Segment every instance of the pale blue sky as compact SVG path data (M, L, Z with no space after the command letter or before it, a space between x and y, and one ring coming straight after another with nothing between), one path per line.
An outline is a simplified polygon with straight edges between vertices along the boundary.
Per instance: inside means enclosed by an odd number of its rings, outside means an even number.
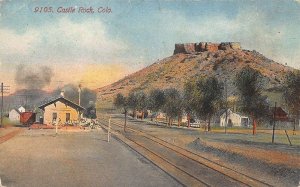
M148 65L159 59L172 55L175 43L210 41L214 42L231 41L239 41L244 49L256 50L268 57L281 63L285 63L296 68L300 68L300 1L275 1L271 0L247 1L238 0L222 1L158 1L94 1L40 1L0 0L0 38L1 42L0 51L0 66L3 71L13 71L15 64L25 63L36 64L75 64L82 63L106 65L113 64L121 64L130 68L126 73L139 69ZM82 14L78 13L68 14L56 14L57 7L68 7L91 7L95 8L108 6L112 9L112 14ZM33 13L34 7L45 7L52 6L55 13Z

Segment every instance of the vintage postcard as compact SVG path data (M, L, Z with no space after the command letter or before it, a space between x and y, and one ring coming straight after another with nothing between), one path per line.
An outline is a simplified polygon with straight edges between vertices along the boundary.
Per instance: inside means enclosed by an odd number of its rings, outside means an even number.
M66 186L74 187L131 186L136 187L147 186L255 186L300 186L300 0L179 0L175 1L165 0L67 0L63 1L45 0L0 0L0 187L53 187Z

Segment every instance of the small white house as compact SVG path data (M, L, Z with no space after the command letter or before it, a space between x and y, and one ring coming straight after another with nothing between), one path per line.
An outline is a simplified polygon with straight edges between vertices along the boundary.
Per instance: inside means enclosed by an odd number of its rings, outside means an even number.
M229 109L227 111L227 125L228 127L232 126L241 127L245 127L249 126L250 121L249 117L241 115L241 114L234 112ZM225 126L226 118L226 112L224 112L220 117L220 126Z
M21 113L25 112L25 108L22 106L18 107L17 110Z
M188 122L188 118L187 115L183 115L181 121L181 122L186 123Z
M9 113L9 117L10 121L16 121L14 122L18 121L19 123L20 119L20 116L21 112L17 109L12 109Z
M10 109L9 116L10 121L18 121L19 123L20 119L20 114L24 112L25 112L25 108L22 106L18 106L20 107L15 108L11 110Z
M181 120L181 122L186 123L188 122L188 115L187 114L183 114ZM200 120L196 118L194 117L196 116L191 116L190 114L190 121L193 121L195 123L200 123Z

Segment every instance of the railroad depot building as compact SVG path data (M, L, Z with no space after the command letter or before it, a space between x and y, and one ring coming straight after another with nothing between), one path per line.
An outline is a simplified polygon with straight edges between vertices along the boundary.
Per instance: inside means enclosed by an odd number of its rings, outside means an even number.
M57 121L61 124L70 124L76 121L79 121L80 117L84 110L84 108L69 100L65 98L63 97L65 96L61 96L48 102L38 107L43 111L43 123L46 124L55 124Z

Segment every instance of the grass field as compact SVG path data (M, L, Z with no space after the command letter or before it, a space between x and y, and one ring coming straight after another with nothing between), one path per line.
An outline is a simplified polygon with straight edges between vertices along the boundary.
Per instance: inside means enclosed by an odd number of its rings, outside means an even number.
M212 134L216 134L215 138L216 137L224 138L227 141L236 141L241 143L242 142L246 144L251 144L249 143L258 144L267 144L272 143L272 135L273 131L271 127L269 128L257 128L256 132L256 136L252 134L252 127L247 128L239 127L227 127L226 131L226 135L224 127L214 126L213 126L211 130L212 131L207 133ZM286 128L287 136L285 130L285 128L279 127L275 129L274 143L277 144L281 144L290 145L288 138L288 136L293 146L300 146L300 131L298 128L295 132L292 127ZM191 129L196 129L200 132L205 132L205 129L201 123L202 126L199 128L193 128ZM174 123L173 127L176 128L184 128L189 129L183 123L181 127L178 127L176 123ZM153 122L149 119L145 119L143 120L149 123L155 124L155 122ZM161 123L160 121L159 125L165 125L167 124L163 122Z

